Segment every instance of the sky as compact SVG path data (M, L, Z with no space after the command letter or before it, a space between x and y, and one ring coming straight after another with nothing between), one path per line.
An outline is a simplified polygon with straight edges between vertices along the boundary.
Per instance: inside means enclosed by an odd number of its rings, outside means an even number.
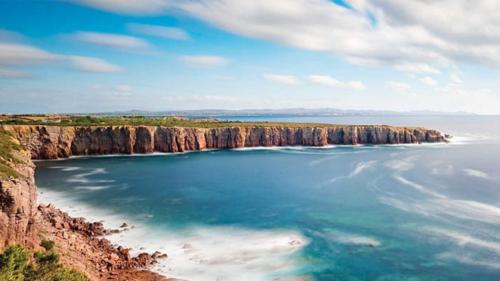
M75 0L57 1L1 0L0 5L0 113L64 113L139 110L326 108L409 111L426 110L449 112L464 111L485 114L500 114L500 1L494 0L407 0L176 0Z

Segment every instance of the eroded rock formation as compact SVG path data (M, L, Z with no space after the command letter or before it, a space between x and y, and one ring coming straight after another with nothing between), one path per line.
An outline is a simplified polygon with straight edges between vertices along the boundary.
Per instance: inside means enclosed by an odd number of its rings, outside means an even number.
M438 131L421 128L412 128L381 126L332 126L328 125L311 127L289 126L221 127L211 128L179 127L127 126L99 126L83 127L61 126L38 126L4 125L5 130L12 132L31 153L33 159L53 159L78 155L122 154L162 152L179 152L195 150L237 148L263 146L322 146L330 144L389 144L435 142L442 142L446 141L445 137Z

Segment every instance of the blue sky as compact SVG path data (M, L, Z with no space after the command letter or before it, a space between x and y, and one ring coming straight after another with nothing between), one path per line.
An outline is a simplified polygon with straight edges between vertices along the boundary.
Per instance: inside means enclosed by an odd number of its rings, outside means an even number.
M401 1L377 0L328 1L324 0L278 0L274 1L200 0L169 1L155 0L134 1L129 0L21 1L0 1L0 112L90 112L137 109L156 110L222 108L230 109L304 107L309 108L329 107L349 109L466 111L481 113L500 113L499 77L500 43L496 12L500 11L500 5L467 7L462 1L441 1L435 4L409 1L401 7ZM447 18L434 19L433 13L440 14L451 9L457 10Z

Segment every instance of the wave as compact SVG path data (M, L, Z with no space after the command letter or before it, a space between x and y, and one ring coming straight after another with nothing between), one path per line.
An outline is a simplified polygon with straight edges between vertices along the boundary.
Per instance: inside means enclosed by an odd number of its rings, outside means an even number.
M296 254L310 242L299 232L285 229L267 230L258 230L239 227L230 227L195 225L181 229L169 228L151 225L146 222L152 218L146 214L139 214L133 217L93 207L80 202L69 194L40 188L39 201L43 203L51 203L75 217L84 217L91 221L103 221L105 227L117 229L124 222L134 227L120 233L106 236L112 243L131 248L131 254L160 251L168 254L168 259L160 259L158 263L150 269L162 275L193 281L220 280L246 280L250 281L271 280L283 276L292 276L304 266L303 261Z
M372 237L351 233L337 231L331 230L327 230L321 236L328 239L332 240L335 242L343 244L355 245L366 246L377 247L381 245L381 241L376 239Z
M110 185L94 185L92 186L78 186L72 187L76 190L82 190L93 191L97 191L111 188L112 187L114 186Z
M467 168L462 170L464 171L464 173L469 176L474 177L485 179L489 179L489 175L485 172L479 170Z
M357 163L354 169L349 175L348 177L353 177L363 172L364 171L369 169L374 166L377 162L378 161L372 160L371 161L361 162Z
M465 220L481 222L496 225L500 220L500 207L493 205L475 201L469 200L452 199L447 197L433 198L421 201L409 200L411 201L405 201L392 197L382 196L377 199L381 203L403 211L416 213L427 216L444 217L442 216L452 217Z

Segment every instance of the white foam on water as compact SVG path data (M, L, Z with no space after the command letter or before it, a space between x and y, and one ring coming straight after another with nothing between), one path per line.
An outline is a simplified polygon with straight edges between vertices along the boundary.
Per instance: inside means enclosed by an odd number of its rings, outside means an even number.
M384 204L403 211L416 213L420 215L441 217L446 216L461 219L486 223L497 225L500 221L500 207L485 203L469 200L454 199L441 195L443 197L435 197L420 201L412 200L403 200L392 197L384 196L380 196L378 199L380 203Z
M437 256L438 259L452 260L465 264L474 266L478 266L490 268L495 270L500 269L500 263L499 263L495 260L478 257L478 256L465 253L461 252L456 252L450 251L452 252L445 252L438 255Z
M464 173L469 176L474 177L485 179L489 179L489 175L485 172L479 170L467 168L462 170L464 171Z
M402 172L403 171L408 171L414 168L415 164L414 164L418 156L414 155L401 159L394 159L387 161L384 165L389 168L393 170Z
M78 186L72 187L76 190L96 191L107 189L108 189L114 186L108 185L93 185L91 186Z
M197 225L183 229L169 229L155 228L142 223L140 214L132 218L83 204L69 194L51 191L41 187L38 201L44 203L51 203L75 217L84 217L91 221L103 221L105 227L117 229L124 222L134 227L120 233L106 236L113 243L132 248L132 254L143 252L151 253L158 251L168 254L168 258L159 260L158 264L154 265L151 270L169 277L173 277L193 281L245 280L252 281L270 280L284 276L281 280L285 280L302 267L302 261L297 254L309 241L299 232L284 229L272 230L249 229L241 227L202 226ZM151 215L143 214L142 218L147 219Z
M381 241L376 239L372 237L351 233L337 231L331 230L326 230L322 236L326 238L334 241L338 243L345 244L365 246L372 246L377 247L381 245Z
M403 177L399 175L393 175L393 179L394 178L401 183L407 186L409 186L417 190L422 193L435 197L440 198L445 198L447 197L443 195L428 188L423 186L423 185L417 183Z
M500 254L500 242L497 241L484 239L473 236L467 233L459 232L454 230L438 228L427 228L426 232L434 235L446 238L450 241L454 242L457 246L466 247L468 246L482 249Z
M364 161L357 163L355 167L348 177L353 177L373 167L377 162L376 160L372 160L370 161Z

